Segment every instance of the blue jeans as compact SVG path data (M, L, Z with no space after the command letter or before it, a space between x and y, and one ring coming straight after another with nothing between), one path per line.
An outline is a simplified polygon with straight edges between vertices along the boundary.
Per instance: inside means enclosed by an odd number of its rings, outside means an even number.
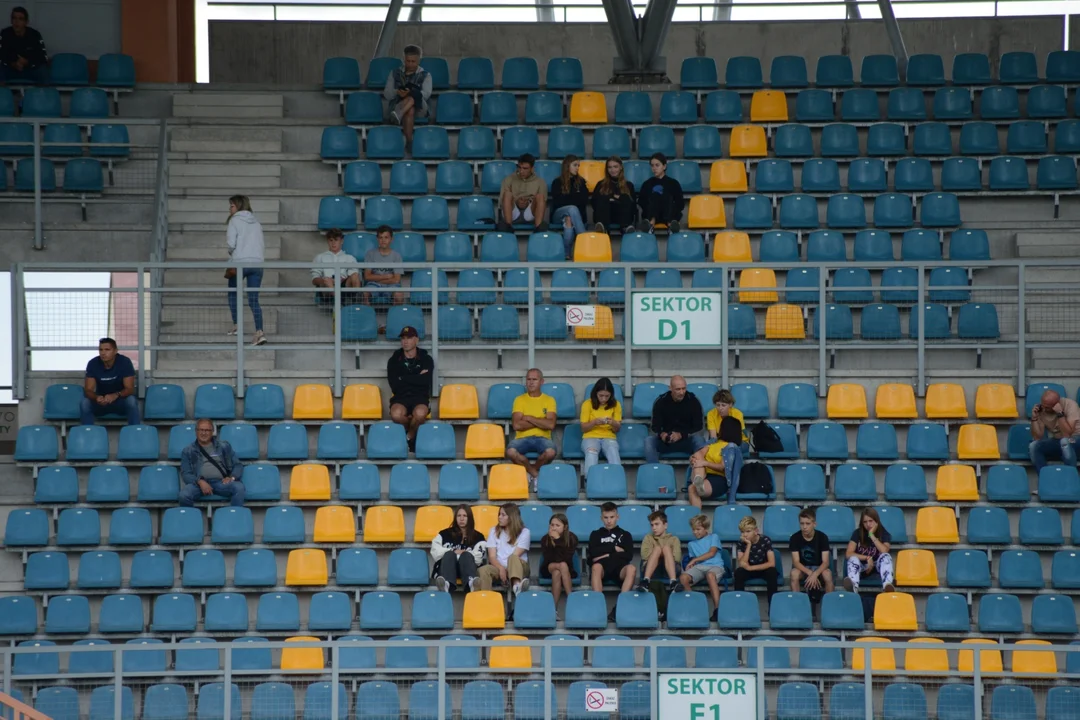
M137 425L141 423L141 418L137 400L133 394L106 405L101 405L83 396L80 403L80 422L84 425L94 425L97 417L109 414L118 414L126 416L129 425Z
M552 213L552 224L557 226L562 229L564 243L565 257L569 260L572 256L573 245L577 234L586 232L585 224L578 208L572 205L568 205L559 208ZM570 217L571 223L569 227L565 226L564 221L564 217Z
M236 480L226 484L219 480L207 480L213 491L214 495L230 498L230 505L236 507L243 506L246 494L246 489L242 481ZM194 505L195 501L212 496L204 496L197 483L183 485L179 494L179 505L185 507L190 507Z
M1034 441L1029 444L1029 457L1037 472L1047 465L1047 459L1061 459L1064 464L1075 467L1077 463L1077 452L1078 440L1074 438L1066 438L1058 439L1051 438Z
M556 446L552 440L548 438L536 436L531 436L523 438L517 438L509 442L507 446L507 450L515 450L523 455L527 455L531 453L542 454L549 449L555 450Z
M658 463L660 453L684 453L691 455L707 445L699 435L693 434L683 438L677 443L666 443L661 441L658 435L649 434L645 442L645 460L648 465Z
M585 457L583 471L586 477L590 468L598 463L599 455L602 450L607 464L621 464L618 443L616 439L588 438L583 438L581 447Z
M47 85L49 81L48 65L43 65L19 71L7 65L0 65L0 81L7 83Z
M263 319L257 289L261 287L264 271L260 269L250 269L244 268L243 273L244 284L246 288L254 288L247 293L248 303L253 315L255 330L261 332L263 328ZM237 293L228 293L228 301L233 323L237 323ZM228 288L237 288L237 277L230 277L228 281Z

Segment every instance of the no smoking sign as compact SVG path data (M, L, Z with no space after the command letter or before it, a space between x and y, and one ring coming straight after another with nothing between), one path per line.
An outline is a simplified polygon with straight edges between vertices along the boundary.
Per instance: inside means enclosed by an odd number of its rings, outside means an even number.
M608 713L617 712L618 708L618 693L617 689L602 688L589 689L586 693L585 700L586 710L590 712L599 712Z
M571 305L566 307L566 322L569 327L591 327L595 325L595 319L596 315L595 306L585 305Z

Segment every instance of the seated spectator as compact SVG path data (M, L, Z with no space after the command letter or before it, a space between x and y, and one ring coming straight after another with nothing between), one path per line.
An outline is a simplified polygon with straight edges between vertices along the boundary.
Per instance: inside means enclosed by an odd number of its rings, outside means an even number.
M418 346L418 333L415 327L405 325L400 332L401 348L395 351L387 363L387 375L388 383L393 394L389 401L391 421L404 426L409 449L414 452L417 431L426 421L429 413L434 365L431 355Z
M526 393L515 398L512 408L511 425L516 432L513 440L508 443L504 456L515 464L525 467L534 491L539 468L553 461L556 455L556 447L551 437L556 421L556 402L552 397L542 393L543 375L539 369L533 368L527 371L525 379ZM537 454L535 462L529 461L528 454Z
M1077 463L1077 449L1080 444L1080 407L1074 400L1060 397L1058 393L1052 390L1046 390L1032 410L1030 428L1033 439L1029 446L1029 457L1037 472L1047 465L1047 459L1061 459L1064 464L1075 467Z
M714 605L714 619L718 619L718 608L720 596L720 582L723 578L726 570L720 550L720 541L717 535L711 532L711 521L707 515L701 514L690 519L689 523L695 539L687 544L689 559L680 578L684 591L690 592L695 584L707 581Z
M263 318L259 301L259 291L264 273L262 267L257 267L265 261L265 247L262 226L253 214L249 198L242 195L236 195L229 198L229 219L227 227L227 247L230 258L230 264L225 273L229 289L237 287L237 265L245 265L243 272L243 284L248 290L248 303L253 316L255 330L253 345L264 345L267 341L263 329ZM237 335L237 309L238 299L236 293L230 292L228 296L233 326L228 335L233 336Z
M513 226L519 224L531 224L536 231L540 230L546 213L547 189L543 180L534 173L535 159L531 154L525 153L518 158L516 172L510 174L503 181L500 192L499 205L502 218L497 229L504 232L513 232Z
M232 506L243 506L246 493L245 487L241 480L244 466L236 457L230 444L216 437L213 421L201 417L196 422L196 440L182 450L180 469L182 485L179 495L179 505L190 508L197 499L208 499L213 495L229 498Z
M394 266L403 262L401 255L390 247L393 241L393 229L383 224L376 230L378 246L367 251L364 258L364 287L373 288L401 288L401 268ZM391 301L397 306L404 302L404 294L400 292L390 293L375 292L362 294L363 304L387 304Z
M829 562L831 555L828 535L816 530L816 511L808 507L801 510L798 517L800 530L791 536L789 543L792 560L792 569L790 575L790 588L794 592L806 591L814 602L821 600L824 593L832 592L834 588Z
M530 530L524 526L518 507L513 503L506 503L500 507L497 523L490 531L487 539L488 563L479 569L479 583L482 590L492 590L495 580L499 580L504 587L509 587L515 598L529 587L528 549L531 542Z
M605 502L601 507L601 519L604 527L594 530L590 535L588 549L588 561L591 567L590 580L592 589L597 592L601 592L603 588L603 581L607 579L621 583L621 592L627 592L634 588L637 569L632 563L633 553L633 539L630 533L618 526L619 515L617 506L612 502ZM612 608L608 622L615 622L615 608Z
M27 82L42 85L48 83L48 57L42 34L28 25L29 15L25 8L16 6L11 12L11 25L0 31L0 82Z
M663 511L655 511L649 515L651 533L646 535L642 542L640 553L642 561L641 580L638 588L642 593L650 590L653 575L662 563L668 579L668 592L675 592L679 586L678 574L676 569L682 558L681 546L677 537L668 531L668 517Z
M650 159L650 166L654 176L643 183L637 198L641 210L642 221L638 228L643 232L653 233L656 225L665 224L670 234L679 232L684 200L681 186L677 180L666 175L667 158L661 153L654 153Z
M407 45L403 51L403 64L390 73L384 88L384 95L389 107L389 119L395 124L401 124L407 150L411 150L415 122L416 118L427 117L429 112L429 102L432 92L432 80L430 75L420 64L422 49L416 45Z
M541 539L542 573L546 570L552 581L552 595L557 609L560 597L565 593L568 597L573 590L573 581L578 575L573 566L573 559L577 551L578 540L575 534L570 531L569 520L564 513L554 513L549 522L549 532Z
M561 175L552 181L550 192L552 214L551 223L557 225L562 225L565 259L569 261L573 256L573 246L576 235L586 231L585 222L589 193L585 180L579 175L580 159L571 153L562 160Z
M739 523L741 538L736 547L737 553L736 567L734 571L734 590L743 591L747 581L751 579L763 579L766 584L768 601L770 602L778 587L778 573L776 567L775 556L771 541L768 537L761 534L756 521L752 516L745 516Z
M700 402L692 392L688 392L685 378L679 375L674 375L669 382L669 392L660 395L655 401L652 410L651 433L645 440L645 463L654 464L658 462L660 453L685 453L692 455L705 446L705 442L697 433L701 431L703 424L703 412Z
M590 468L598 463L599 455L603 452L606 464L621 464L618 443L616 437L622 423L622 408L615 396L613 385L608 377L602 377L594 384L589 398L582 403L580 417L582 436L582 450L584 454L583 474L587 476Z
M742 427L735 417L726 417L721 421L719 438L712 444L695 452L690 461L691 482L688 488L689 501L694 507L701 508L703 500L712 500L722 496L726 491L729 504L734 504L743 463L741 446L742 438Z
M136 397L135 382L135 370L131 361L128 357L117 352L117 345L114 339L107 337L99 340L98 357L93 358L87 363L84 382L84 395L80 403L80 422L84 425L94 425L96 417L111 414L125 415L129 425L140 425L141 419Z
M328 231L326 237L328 250L316 255L312 262L322 266L311 269L312 284L316 287L316 303L321 306L333 306L334 300L332 289L336 284L343 288L357 288L361 286L359 263L356 258L342 250L344 238L342 231L336 228ZM357 293L342 293L341 304L355 304Z
M471 591L479 590L478 570L485 558L487 548L485 538L475 528L474 516L468 504L461 504L456 508L454 519L450 526L432 539L430 552L434 563L432 572L437 590L445 592L455 592L459 578L466 590Z
M623 162L617 155L607 158L605 178L599 181L593 191L591 200L595 221L594 232L605 233L620 230L625 234L635 231L636 208L633 184L625 178Z
M857 529L853 532L846 550L846 576L843 583L846 590L858 592L861 577L872 574L875 570L879 573L885 592L894 592L894 565L890 554L891 536L881 524L879 515L873 507L863 509Z
M735 407L735 399L732 392L728 389L719 389L713 396L712 401L715 407L706 415L706 438L713 441L718 437L721 421L725 417L734 417L740 424L741 428L742 442L747 442L745 420L742 412Z

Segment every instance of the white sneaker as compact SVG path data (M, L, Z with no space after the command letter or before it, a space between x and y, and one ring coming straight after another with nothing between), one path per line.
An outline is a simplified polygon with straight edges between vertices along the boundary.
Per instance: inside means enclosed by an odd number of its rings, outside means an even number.
M476 591L480 589L479 578L474 577L470 579L468 585L470 591Z
M397 111L395 110L390 113L390 119L393 125L401 125L401 118Z
M522 590L522 583L518 582L513 584L512 589L513 594L517 597Z
M435 583L438 591L443 592L449 592L449 584L447 580L442 576L438 576Z
M516 592L518 593L527 591L530 586L530 582L528 578L524 578L519 582Z
M231 330L230 329L227 333L228 336L236 336L238 331L236 325L234 325Z
M252 344L256 346L260 346L267 343L267 339L262 331L257 331L253 337Z
M699 476L693 476L692 483L699 496L704 496L704 491L705 475Z

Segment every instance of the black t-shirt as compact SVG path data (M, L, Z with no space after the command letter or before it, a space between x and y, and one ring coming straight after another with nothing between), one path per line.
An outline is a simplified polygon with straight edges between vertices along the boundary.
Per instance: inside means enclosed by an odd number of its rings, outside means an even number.
M800 562L806 567L815 568L821 565L822 554L830 550L828 536L818 530L810 540L804 538L801 531L792 534L789 542L790 552L799 555Z
M851 535L850 542L856 543L855 554L869 557L875 559L881 554L877 547L869 537L862 538L863 532L862 528L857 528ZM880 524L874 533L881 543L886 544L891 543L891 536Z
M766 535L759 535L759 541L750 546L749 551L748 562L751 566L765 564L768 560L767 556L768 552L773 550L771 541ZM740 554L746 552L747 543L741 539L737 545L737 553Z

